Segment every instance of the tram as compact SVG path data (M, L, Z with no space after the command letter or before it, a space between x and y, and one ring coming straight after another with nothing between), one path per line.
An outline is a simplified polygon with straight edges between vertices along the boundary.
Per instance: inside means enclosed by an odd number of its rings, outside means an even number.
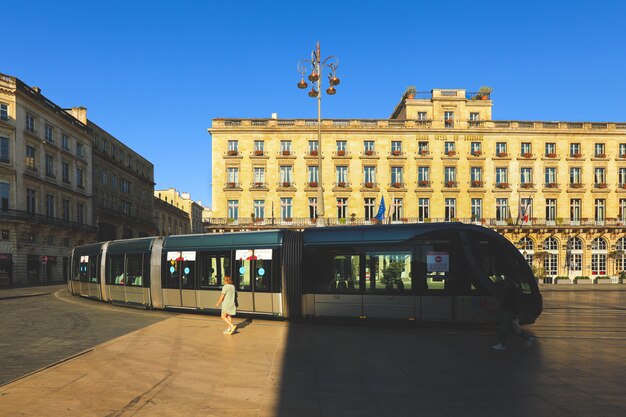
M225 274L232 276L238 293L238 313L289 319L324 317L473 322L494 322L498 316L500 301L508 280L520 288L518 300L521 324L533 323L542 312L542 298L535 278L528 264L514 245L493 230L474 225L447 222L435 223L308 228L303 231L277 230L138 238L89 244L73 248L69 288L72 294L112 303L158 309L183 309L219 313L214 304L218 301Z

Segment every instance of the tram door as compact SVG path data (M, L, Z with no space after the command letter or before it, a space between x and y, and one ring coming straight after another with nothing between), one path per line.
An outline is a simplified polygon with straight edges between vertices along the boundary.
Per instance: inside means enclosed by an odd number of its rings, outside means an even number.
M168 306L179 307L197 308L194 277L195 277L195 271L196 251L174 251L172 252L167 252L167 264L166 268L167 284L167 288L163 288L164 298L164 304Z
M238 310L265 313L273 313L274 309L272 293L272 249L257 249L253 250L236 250L235 270L236 274L235 281L238 293L238 299L239 305Z

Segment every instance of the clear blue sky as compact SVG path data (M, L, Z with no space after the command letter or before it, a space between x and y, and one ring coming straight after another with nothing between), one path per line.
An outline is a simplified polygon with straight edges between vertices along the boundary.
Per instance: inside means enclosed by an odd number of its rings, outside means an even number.
M414 85L422 92L437 88L464 88L474 91L484 84L493 87L494 119L592 121L626 121L625 109L626 89L626 1L396 1L200 1L47 1L13 0L1 5L3 38L0 71L17 77L29 85L41 87L48 98L63 107L82 105L88 108L88 117L155 164L156 189L174 187L209 207L211 196L211 136L206 132L214 117L270 117L274 111L282 118L315 118L316 103L297 88L297 60L308 57L317 40L321 42L323 56L336 55L341 59L338 74L342 81L336 96L323 98L323 118L387 118L407 86Z

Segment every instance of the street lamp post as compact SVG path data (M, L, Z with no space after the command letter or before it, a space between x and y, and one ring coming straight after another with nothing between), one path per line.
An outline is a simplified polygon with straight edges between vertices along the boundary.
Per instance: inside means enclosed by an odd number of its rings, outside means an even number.
M339 59L333 56L328 56L322 60L320 50L320 45L317 41L315 50L312 51L310 59L303 59L298 62L298 71L301 73L302 79L297 85L299 89L305 89L309 86L304 79L306 72L311 71L307 78L312 82L312 87L308 94L310 98L317 98L317 107L318 169L318 200L316 210L318 226L324 226L324 208L322 158L321 121L321 101L322 73L325 66L331 70L328 76L329 86L325 92L329 95L333 95L337 92L334 87L340 83L339 79L336 75L336 71L338 67Z

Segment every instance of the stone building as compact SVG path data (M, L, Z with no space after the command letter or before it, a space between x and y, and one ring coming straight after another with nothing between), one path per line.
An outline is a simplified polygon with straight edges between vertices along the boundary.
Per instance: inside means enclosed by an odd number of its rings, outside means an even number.
M45 97L38 87L30 87L17 78L0 73L0 285L18 285L62 282L66 274L72 247L78 244L96 241L96 228L93 222L92 192L93 188L92 173L93 139L88 126Z
M185 234L189 234L191 229L189 218L189 214L181 208L176 206L171 200L162 199L156 196L153 196L154 202L154 221L157 227L156 235L160 236L164 236Z
M204 233L203 220L203 211L204 209L200 202L195 202L191 199L190 194L185 192L180 193L174 188L170 188L166 190L154 190L154 196L167 202L183 210L188 214L189 228L190 232L186 233Z
M209 131L213 140L212 217L207 228L217 230L269 227L306 227L314 224L322 185L325 225L373 223L383 197L386 208L384 222L417 222L450 221L472 222L495 229L517 245L540 277L616 277L625 267L626 173L626 122L575 122L492 120L492 101L489 94L467 92L462 89L436 89L416 96L405 94L388 119L346 119L321 121L322 142L318 143L317 120L281 119L214 119ZM318 167L321 152L322 173Z

